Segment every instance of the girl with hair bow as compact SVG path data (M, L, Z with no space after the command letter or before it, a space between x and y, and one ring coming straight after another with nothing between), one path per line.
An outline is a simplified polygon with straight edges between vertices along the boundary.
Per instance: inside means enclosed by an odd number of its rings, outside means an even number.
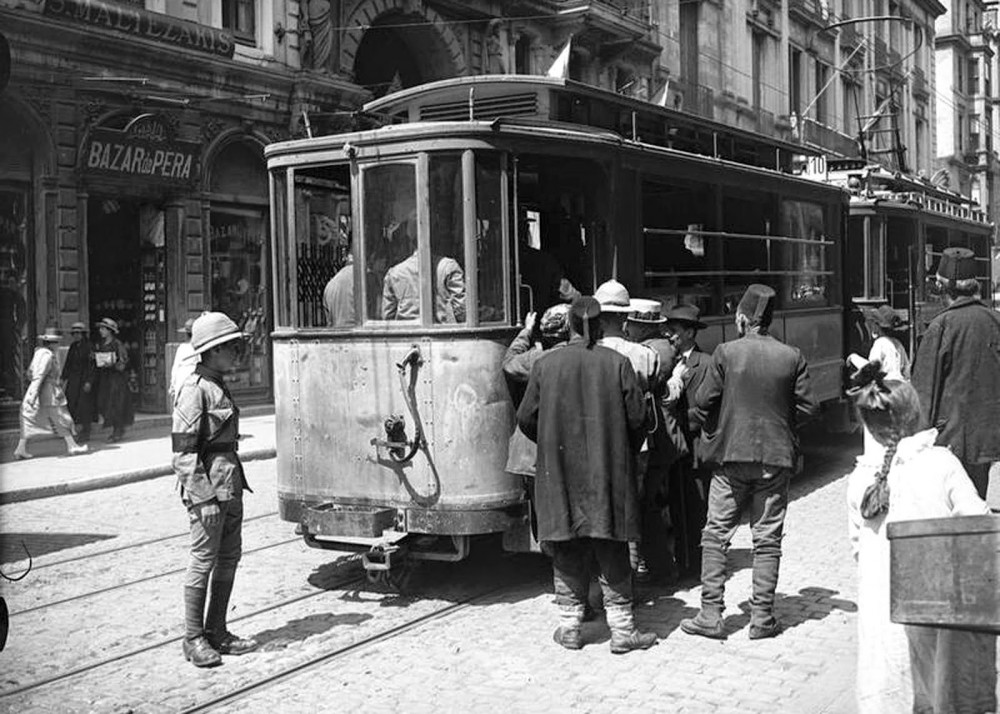
M894 712L996 712L996 637L991 634L923 626L905 626L890 622L890 552L886 529L887 522L989 513L986 503L980 498L958 459L947 448L935 446L936 430L918 431L921 404L911 383L887 378L879 362L862 362L858 367L848 392L867 431L886 450L879 466L860 460L849 478L847 495L850 539L858 567L858 648L857 695L859 714L890 714Z

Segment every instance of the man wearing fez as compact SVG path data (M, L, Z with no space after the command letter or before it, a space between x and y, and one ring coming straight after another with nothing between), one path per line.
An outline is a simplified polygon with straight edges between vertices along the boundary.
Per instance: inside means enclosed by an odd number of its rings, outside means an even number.
M963 464L980 497L986 497L991 462L1000 460L1000 430L997 426L997 416L1000 412L1000 316L981 301L973 251L963 248L949 248L944 251L935 276L937 285L943 292L946 307L929 325L917 350L912 369L912 383L918 393L924 426L938 429L937 445L947 446Z
M797 457L797 418L814 414L819 406L812 396L806 362L798 349L783 344L768 334L776 297L775 291L765 285L751 284L737 306L735 321L739 339L718 345L696 396L697 406L708 413L710 422L717 415L715 432L704 435L702 458L713 465L706 524L702 536L702 588L700 613L680 623L685 633L719 639L726 638L723 621L727 552L732 537L744 511L749 510L753 544L753 564L750 639L774 638L782 629L773 614L774 595L777 584L789 482Z
M672 465L668 479L669 504L675 537L675 559L681 576L700 574L701 565L701 533L705 524L709 474L702 466L700 440L703 414L696 406L695 397L712 357L699 349L696 340L698 331L707 327L700 319L700 308L687 304L677 304L666 314L666 332L674 345L678 356L670 381L680 380L681 390L677 399L668 405L667 413L678 425L684 436L687 448L686 453Z
M596 561L611 638L611 652L618 654L650 647L657 642L655 634L638 632L634 624L628 542L640 539L640 518L634 458L643 437L645 406L635 373L626 357L596 344L600 331L601 306L593 297L581 297L573 301L570 313L572 336L567 346L549 351L535 363L517 417L522 432L537 443L536 494L539 541L547 542L552 555L556 598L560 611L560 625L554 633L554 640L566 649L582 649L581 625L587 601L591 561Z

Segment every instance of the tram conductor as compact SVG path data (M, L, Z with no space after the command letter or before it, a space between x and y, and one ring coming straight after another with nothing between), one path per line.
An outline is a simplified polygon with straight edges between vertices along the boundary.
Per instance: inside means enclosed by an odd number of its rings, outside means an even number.
M629 359L596 343L600 330L600 304L592 296L575 299L569 314L573 334L567 346L549 351L536 361L517 415L519 426L528 438L537 443L536 484L538 539L548 544L553 559L554 587L561 621L553 636L557 644L574 651L583 648L581 629L589 589L591 561L596 559L611 639L611 652L618 654L651 647L657 642L656 634L638 632L633 621L629 542L640 539L640 510L634 458L642 441L646 412L643 396Z
M819 407L812 394L806 362L799 349L783 344L768 334L776 297L774 290L764 285L750 284L738 304L735 321L739 339L718 345L696 396L697 406L718 419L713 433L703 432L703 459L714 466L709 492L707 521L702 535L701 608L696 616L679 623L685 633L718 639L727 637L723 626L724 598L728 547L744 511L749 511L753 550L750 640L777 636L782 629L773 614L790 477L796 462L798 443L796 429L799 418L814 414Z
M223 377L235 364L242 332L228 316L219 312L206 312L192 324L191 345L202 360L181 385L174 403L172 433L174 470L177 476L191 531L191 552L185 580L185 637L182 644L184 656L198 668L221 664L220 654L241 655L257 647L255 640L238 637L227 630L226 616L237 566L242 552L243 490L249 491L237 450L239 431L239 412Z

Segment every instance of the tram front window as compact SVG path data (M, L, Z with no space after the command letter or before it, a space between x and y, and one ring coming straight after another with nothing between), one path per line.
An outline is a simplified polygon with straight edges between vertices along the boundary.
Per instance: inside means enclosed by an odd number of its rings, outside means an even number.
M476 154L476 237L478 292L478 314L480 323L496 323L505 322L507 318L505 287L505 256L502 225L502 179L501 156L493 154Z
M372 166L363 171L363 198L365 309L368 320L420 320L420 275L417 232L416 167L414 163Z
M463 195L461 154L455 153L433 154L429 157L429 181L431 266L434 273L434 282L432 287L435 324L465 323L466 319L466 289L465 285L463 232Z

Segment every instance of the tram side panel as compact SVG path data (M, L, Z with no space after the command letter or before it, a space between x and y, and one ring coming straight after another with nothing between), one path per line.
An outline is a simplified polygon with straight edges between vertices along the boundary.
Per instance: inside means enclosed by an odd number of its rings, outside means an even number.
M506 509L523 501L521 480L504 472L508 442L515 416L499 367L505 347L501 340L389 337L384 338L275 342L276 370L276 408L279 443L287 447L278 450L278 489L282 518L304 524L314 535L375 538L385 527L409 532L460 535L504 530L509 524ZM419 422L424 442L402 463L392 456L407 457L410 450L387 445L415 439ZM415 345L419 351L414 378L408 366L401 381L398 365ZM402 416L405 432L387 433L386 421Z

